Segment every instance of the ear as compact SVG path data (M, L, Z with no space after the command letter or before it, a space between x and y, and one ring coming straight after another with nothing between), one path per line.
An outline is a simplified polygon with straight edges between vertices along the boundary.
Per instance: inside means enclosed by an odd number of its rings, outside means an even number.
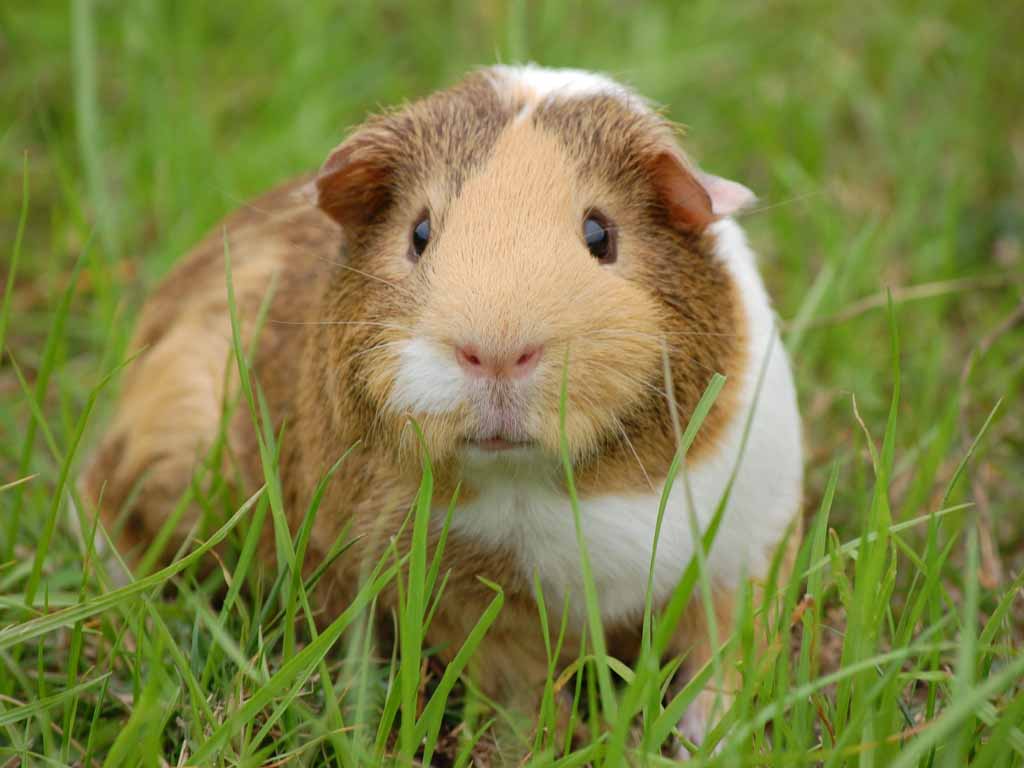
M691 168L679 153L665 149L656 155L649 165L654 185L665 206L671 220L678 228L693 231L701 231L719 218L730 216L754 202L755 196L749 189L741 184Z
M756 200L756 195L748 188L741 183L703 172L698 170L695 175L710 197L712 205L712 212L719 217L730 216L752 205Z
M391 198L394 155L389 132L378 126L363 128L333 150L310 186L310 192L317 206L343 227L354 227L366 223L387 207Z

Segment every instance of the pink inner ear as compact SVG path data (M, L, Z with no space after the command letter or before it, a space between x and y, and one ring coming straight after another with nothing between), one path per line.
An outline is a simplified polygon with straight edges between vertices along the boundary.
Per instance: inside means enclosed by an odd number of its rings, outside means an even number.
M711 200L712 206L712 211L715 216L729 216L751 205L756 201L756 197L750 189L740 183L710 174L698 171L697 176L701 184L707 192Z

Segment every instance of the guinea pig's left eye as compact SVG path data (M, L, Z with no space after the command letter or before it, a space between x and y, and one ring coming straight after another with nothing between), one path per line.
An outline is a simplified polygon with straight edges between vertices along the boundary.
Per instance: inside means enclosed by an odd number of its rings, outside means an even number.
M614 263L617 257L615 233L613 226L604 216L596 211L588 211L583 223L583 236L586 245L591 254L602 264Z

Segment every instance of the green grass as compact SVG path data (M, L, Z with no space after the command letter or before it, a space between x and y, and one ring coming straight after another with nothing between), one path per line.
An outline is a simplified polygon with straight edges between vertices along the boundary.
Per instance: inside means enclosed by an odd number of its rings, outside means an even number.
M132 319L146 290L220 217L272 183L313 167L366 111L426 93L481 62L525 60L605 70L632 83L689 127L691 149L709 170L747 182L762 200L744 219L774 296L797 372L808 445L805 538L795 579L771 589L769 652L754 656L749 602L718 636L743 666L743 689L713 735L721 751L700 750L694 765L1024 766L1024 335L1020 308L1024 293L1024 15L1011 3L887 3L464 2L134 3L41 1L0 6L0 243L4 243L0 325L0 765L360 765L429 759L462 766L479 757L487 729L514 725L459 676L503 603L500 587L456 663L440 671L421 641L445 578L423 538L430 471L408 520L417 545L382 561L349 611L317 624L308 594L317 580L298 578L316 502L294 539L283 524L273 430L259 429L267 485L243 505L229 503L219 474L203 467L191 492L209 513L210 527L169 565L115 589L100 562L61 523L74 498L73 479L112 406ZM695 560L666 612L645 622L645 653L632 669L620 664L593 635L576 677L548 681L576 693L576 717L606 724L574 751L540 733L532 765L663 764L657 749L715 665L666 703L660 693L669 670L656 657L675 612L707 585ZM369 631L377 590L401 579L396 658L376 658ZM275 527L280 573L255 566L255 532L266 517ZM247 389L240 406L265 426L258 390ZM207 553L220 541L223 567Z

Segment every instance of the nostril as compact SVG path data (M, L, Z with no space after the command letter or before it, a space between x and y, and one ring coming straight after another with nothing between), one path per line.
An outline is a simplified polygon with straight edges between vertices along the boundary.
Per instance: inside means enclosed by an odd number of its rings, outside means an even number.
M481 367L482 363L476 350L468 346L456 348L456 356L459 363L465 367L473 369Z
M540 358L542 350L541 346L533 346L522 350L519 355L515 359L515 363L510 373L514 376L522 376L530 372L537 364Z
M539 347L535 347L524 350L516 361L516 367L524 367L529 366L535 363L539 357L540 351Z

